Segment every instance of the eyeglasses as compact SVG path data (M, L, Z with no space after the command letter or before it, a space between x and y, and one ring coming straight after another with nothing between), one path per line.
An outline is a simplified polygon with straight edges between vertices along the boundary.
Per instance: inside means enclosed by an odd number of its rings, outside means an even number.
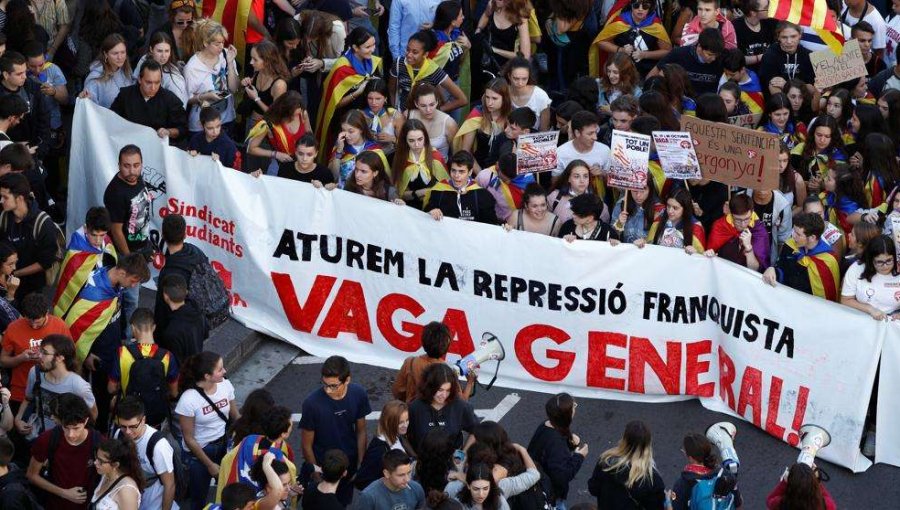
M894 259L888 259L884 260L873 260L873 263L875 266L884 267L890 266L894 264Z
M95 465L100 464L110 464L113 462L112 461L107 459L103 459L99 457L97 457L94 462Z
M321 382L321 383L323 387L326 391L335 391L339 389L344 383L343 381L335 384L327 384L326 382L322 381Z
M142 422L138 422L137 424L133 425L124 425L120 424L119 427L126 430L136 431L142 426Z
M40 352L42 356L54 356L57 354L54 352L49 352L45 350L41 349Z

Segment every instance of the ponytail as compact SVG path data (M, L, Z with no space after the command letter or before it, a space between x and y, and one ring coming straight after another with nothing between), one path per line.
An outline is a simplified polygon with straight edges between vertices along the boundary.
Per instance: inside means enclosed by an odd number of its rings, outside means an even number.
M211 375L214 371L217 364L222 358L219 354L208 351L203 351L192 356L187 359L181 371L180 389L182 393L187 390L197 388L198 383L205 381L205 375Z

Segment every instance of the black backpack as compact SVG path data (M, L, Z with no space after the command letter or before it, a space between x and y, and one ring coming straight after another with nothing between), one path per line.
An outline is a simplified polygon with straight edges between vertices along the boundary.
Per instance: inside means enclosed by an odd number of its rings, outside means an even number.
M162 348L158 348L152 357L145 357L137 344L130 344L125 347L134 359L129 371L129 382L124 395L133 395L139 398L144 404L147 423L155 426L164 422L170 415L170 409L168 395L168 385L166 380L165 367L162 360L166 352Z
M506 499L511 510L552 510L556 507L548 498L544 490L540 479L535 484L521 493Z
M175 499L179 500L187 498L188 494L188 474L181 459L181 448L170 435L157 429L149 438L146 450L146 455L152 471L154 475L145 479L145 488L155 483L160 478L156 473L156 467L154 459L154 454L156 446L160 441L165 441L169 443L173 451L173 474L175 481ZM117 429L112 437L119 438L121 433L121 429Z
M35 495L30 489L20 482L14 482L6 485L0 491L0 508L12 508L24 510L43 510L43 506L38 501ZM23 501L25 504L24 508L22 505Z
M230 308L230 296L221 278L208 261L196 264L192 269L189 280L188 296L197 304L201 311L207 319L210 331L224 322L229 318Z

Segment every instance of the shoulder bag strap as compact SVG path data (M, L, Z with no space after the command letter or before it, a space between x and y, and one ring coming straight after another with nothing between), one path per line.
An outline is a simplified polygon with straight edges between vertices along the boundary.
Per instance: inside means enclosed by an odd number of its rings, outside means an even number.
M91 509L97 508L96 504L103 500L103 499L127 476L123 474L118 477L96 500L96 501L91 503Z
M194 387L195 391L197 391L206 402L210 404L210 405L217 414L226 424L226 428L230 427L231 422L229 418L223 413L219 409L205 393L203 389L198 387Z

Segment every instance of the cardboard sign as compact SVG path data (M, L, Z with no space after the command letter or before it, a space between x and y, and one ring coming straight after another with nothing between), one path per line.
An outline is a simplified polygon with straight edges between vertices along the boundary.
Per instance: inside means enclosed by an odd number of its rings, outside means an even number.
M844 44L842 53L838 56L828 49L810 53L810 57L815 77L815 86L821 90L852 79L866 76L867 72L858 41L853 38Z
M730 124L742 127L753 129L757 126L759 122L762 115L761 113L752 113L748 114L734 116L731 116L727 119Z
M615 130L614 129L611 140L611 155L608 170L608 185L624 189L642 190L646 187L647 181L651 136Z
M681 129L691 133L703 176L714 181L745 188L768 190L778 189L779 184L779 170L778 163L779 139L777 135L721 123L706 121L690 116L681 116Z
M557 144L559 131L546 132L525 134L519 136L517 150L517 174L521 174L553 170L557 168Z
M654 131L652 135L663 172L666 177L674 179L698 179L702 177L701 171L690 133L677 131Z

